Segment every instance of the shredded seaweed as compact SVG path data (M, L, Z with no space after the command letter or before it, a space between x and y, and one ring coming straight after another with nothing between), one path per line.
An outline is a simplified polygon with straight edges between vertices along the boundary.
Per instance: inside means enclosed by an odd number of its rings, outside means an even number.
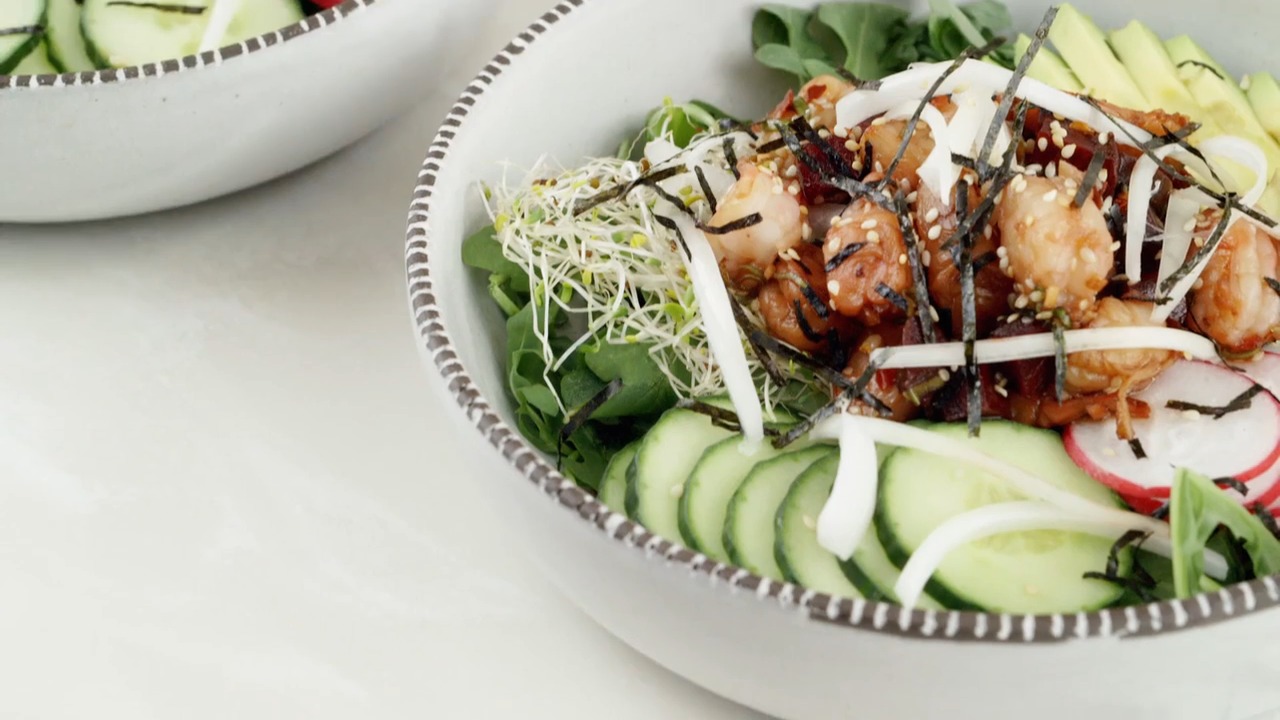
M128 0L112 0L106 4L108 7L115 6L121 6L156 10L178 14L199 15L203 14L207 8L206 7L152 2L136 2Z
M1207 70L1221 80L1225 80L1225 78L1218 69L1207 63L1193 59L1187 59L1177 64L1177 67L1180 69L1186 66L1192 66L1201 68Z
M763 216L757 212L748 215L720 226L700 225L700 229L704 232L711 235L724 235L746 229L763 222Z
M800 423L794 426L786 432L781 434L773 440L772 444L775 449L782 450L798 441L810 432L820 423L842 411L852 395L846 391L830 403L822 407Z
M967 408L966 414L969 436L979 437L982 412L982 380L976 357L977 325L977 310L974 266L972 260L972 251L974 243L974 232L968 232L960 240L958 265L961 275L962 340L964 344L965 374L968 385ZM963 203L966 207L969 191L967 181L961 180L957 187L958 198L964 198ZM967 220L967 208L957 201L957 217L962 223Z
M1168 400L1165 406L1169 409L1181 411L1191 411L1210 416L1213 420L1217 420L1229 414L1251 408L1253 398L1267 390L1259 384L1255 384L1223 406L1208 406L1190 402L1175 400Z
M1191 258L1160 284L1159 289L1160 298L1156 303L1162 305L1167 304L1173 300L1169 293L1198 266L1205 261L1215 252L1231 223L1234 204L1230 199L1228 204L1210 236Z
M736 323L748 341L748 345L761 364L766 373L774 382L777 387L785 387L789 381L784 376L770 352L756 340L756 335L760 330L752 324L741 304L733 294L729 292L730 305L734 315Z
M671 193L656 183L647 186L659 196L674 206L683 213L696 220L696 215L690 207L686 204L684 200ZM684 239L681 234L681 243L684 244ZM687 252L687 245L685 245L686 250Z
M784 143L798 159L824 183L849 194L851 199L865 198L890 211L894 209L886 194L855 178L830 172L806 152L800 138L789 125L781 124L776 127L781 134Z
M1238 493L1242 496L1248 496L1249 492L1249 486L1237 478L1230 476L1225 476L1211 480L1215 485L1221 488L1230 489Z
M620 184L600 191L590 197L579 201L574 205L573 212L575 216L583 213L602 204L622 197L642 183L654 184L674 177L688 170L684 165L674 165L640 177L629 182ZM726 138L730 143L732 138Z
M1084 573L1084 578L1100 580L1112 583L1132 592L1145 602L1149 602L1155 599L1153 591L1158 583L1141 564L1137 558L1136 553L1152 533L1136 530L1131 530L1122 535L1110 548L1104 572L1091 571ZM1131 563L1131 573L1128 577L1120 573L1121 553L1132 547L1135 553Z
M1272 290L1278 294L1280 294L1280 281L1275 278L1270 277L1266 277L1265 281Z
M43 35L45 28L40 25L30 25L26 26L21 26L6 28L0 28L0 36L30 35L35 36Z
M734 146L733 138L727 135L723 140L722 146L725 159L730 171L736 180L740 179L740 172L738 168L738 160Z
M825 264L825 271L829 273L833 272L841 266L846 261L855 254L866 247L866 243L862 242L848 244L843 248Z
M909 312L910 306L908 300L898 292L882 282L877 284L875 289L877 293L887 300L896 308L904 313Z
M791 122L791 128L800 137L819 149L827 160L831 163L837 175L848 177L853 177L854 173L852 168L842 155L828 142L823 140L821 136L804 117L799 117Z
M783 358L809 370L822 380L853 394L857 395L863 392L872 379L873 373L867 374L865 378L851 379L811 357L781 342L762 330L756 329L751 332L751 339L768 352Z
M1065 328L1063 322L1055 321L1052 325L1054 344L1055 388L1055 395L1059 402L1065 402L1067 398L1066 385L1066 379L1068 366L1066 348Z
M825 339L824 335L813 328L806 317L804 311L804 303L798 299L793 302L793 308L796 318L798 326L805 338L814 343L822 343Z
M1275 537L1280 538L1280 523L1277 523L1276 517L1260 502L1255 502L1251 508L1252 512L1268 530Z
M925 343L933 343L935 338L931 300L928 290L927 279L921 256L920 243L910 216L910 211L905 197L900 191L896 198L896 215L905 246L908 263L912 276L912 284L915 297L917 314L923 333Z
M1164 520L1168 518L1171 508L1170 502L1166 502L1150 514L1153 519Z
M766 155L777 151L788 145L785 139L780 137L762 145L757 148L757 153L761 155Z
M709 182L701 165L695 165L694 171L704 197L708 203L711 213L714 214L718 211L718 200Z
M684 236L677 223L670 218L659 214L654 214L655 222L674 233L682 249L686 259L691 260L692 256L690 249Z
M564 447L572 436L604 405L623 390L623 382L621 378L616 378L609 383L572 414L559 432L558 439L557 468L562 469Z
M1127 442L1133 454L1137 459L1142 460L1148 457L1139 439L1134 437Z
M925 109L931 103L938 91L948 78L958 70L968 59L985 56L1005 43L999 38L980 48L968 47L943 71L926 92L919 104L907 121L902 140L889 164L884 170L884 175L879 184L879 189L883 190L891 182L893 174L904 157Z
M975 275L978 274L989 265L998 260L998 254L994 251L990 251L973 259L973 264Z
M1101 147L1094 152L1081 183L1073 199L1072 207L1076 209L1082 208L1092 194L1094 189L1097 184L1106 159Z
M1038 53L1046 41L1049 31L1058 12L1058 6L1050 6L1034 34L1029 47L1018 63L1012 74L984 139L978 159L979 166L985 168L996 141L1010 111L1018 88ZM1013 135L1013 145L1017 146L1021 133Z

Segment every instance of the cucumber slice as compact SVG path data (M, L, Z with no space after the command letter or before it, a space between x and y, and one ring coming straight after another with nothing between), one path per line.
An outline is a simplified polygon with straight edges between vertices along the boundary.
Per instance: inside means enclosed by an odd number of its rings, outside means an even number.
M23 60L41 44L41 33L39 29L45 27L47 9L45 0L3 0L0 4L0 29L18 31L11 34L0 35L0 75L11 74Z
M1114 539L1061 531L1034 531L1001 535L957 549L941 565L928 586L928 593L950 608L1037 614L1096 610L1113 604L1123 592L1116 584L1083 578L1084 573L1104 569ZM901 567L932 531L950 518L989 504L1025 499L1000 479L964 463L910 449L900 449L887 459L881 471L881 494L876 516L878 534L894 564ZM1063 489L1095 501L1122 506L1117 496L1071 462L1057 433L1003 421L983 422L980 438L969 439L965 425L938 425L932 429L975 444L984 452L1018 466ZM1127 572L1132 553L1123 553L1121 572Z
M112 0L83 0L82 26L88 54L100 68L125 67L184 57L198 52L210 14L207 10L211 0L184 0L181 4L207 9L197 14L133 5L113 4ZM242 3L228 28L223 44L228 45L283 28L305 18L298 0L253 0Z
M816 532L816 521L831 492L838 464L838 452L823 457L808 468L797 478L781 504L777 514L775 556L781 572L787 580L813 590L839 596L857 598L866 596L862 589L850 581L841 570L839 559L819 545Z
M55 74L59 72L49 59L46 45L41 43L21 61L11 73L15 75L30 75Z
M733 563L760 576L779 580L785 579L774 553L776 541L776 520L782 503L795 480L815 462L838 451L828 446L816 446L790 452L756 465L733 495L728 507L724 529L724 545Z
M743 451L741 437L733 436L718 443L707 450L689 474L679 505L679 525L681 534L687 544L712 559L725 564L732 561L724 545L724 527L730 501L747 476L759 463L771 460L786 452L777 450L767 443L761 445L755 453L749 455Z
M625 447L612 457L605 471L598 490L598 500L613 511L625 513L625 505L627 485L627 474L638 449L639 442L635 442Z
M48 0L48 23L46 31L46 42L50 61L61 72L78 72L94 70L96 66L94 62L89 56L81 29L82 8L79 0Z
M730 436L730 431L715 426L707 416L689 410L676 409L666 412L643 438L628 474L626 509L628 517L640 523L650 531L671 541L681 541L678 518L679 500L691 471L708 448Z

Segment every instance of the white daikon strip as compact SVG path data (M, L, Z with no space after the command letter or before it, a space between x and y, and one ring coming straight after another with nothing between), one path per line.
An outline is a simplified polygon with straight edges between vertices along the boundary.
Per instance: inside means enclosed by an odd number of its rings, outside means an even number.
M764 431L762 406L752 375L726 286L722 278L714 252L704 233L689 216L671 207L671 216L679 228L691 256L688 262L689 275L699 307L709 346L721 373L744 436L744 450L753 451L763 439Z
M883 79L878 90L855 90L837 102L837 126L852 128L905 102L922 100L932 85L952 64L948 62L915 65L910 69ZM1125 121L1112 118L1079 97L1063 92L1037 80L1023 77L1015 91L1015 95L1066 119L1084 122L1097 130L1113 133L1115 142L1132 146L1149 141L1153 135ZM1012 76L1011 70L969 58L938 87L937 95L949 95L975 86L1006 88Z
M1218 362L1218 355L1212 341L1195 333L1174 328L1150 327L1111 327L1073 330L1064 333L1067 354L1097 350L1161 349L1187 354L1196 359ZM958 367L965 365L964 343L959 342L881 348L873 351L871 361L883 369ZM982 340L974 344L977 363L988 364L1052 356L1056 352L1052 333L1041 334Z
M1170 195L1165 220L1165 230L1157 279L1157 287L1174 274L1179 267L1186 261L1192 242L1197 217L1203 208L1214 203L1213 199L1197 188L1186 188L1174 192Z
M862 543L871 526L878 497L878 456L875 442L851 416L843 415L814 429L812 435L818 439L838 440L839 445L839 460L837 473L830 496L817 520L817 539L822 547L841 559L848 560Z
M1126 221L1126 247L1124 271L1130 285L1137 285L1142 279L1142 253L1146 235L1148 213L1153 193L1153 184L1159 167L1155 159L1145 153L1136 161L1129 180L1129 196ZM1179 148L1175 145L1156 149L1153 154L1162 161Z
M1270 180L1269 163L1263 150L1253 143L1241 137L1222 135L1202 142L1196 147L1208 158L1225 158L1236 162L1254 173L1254 185L1241 196L1240 203L1245 206L1253 206L1260 200ZM1220 176L1225 174L1225 169L1215 168Z
M1164 557L1172 557L1173 550L1169 526L1147 517L1131 513L1100 514L1076 512L1033 501L1016 501L990 505L956 516L938 526L910 556L895 587L895 593L902 604L910 608L917 604L928 581L951 553L964 545L1000 534L1044 530L1070 531L1110 538L1117 538L1132 530L1153 533L1141 547ZM1229 568L1224 557L1212 551L1205 551L1205 572L1220 580L1227 576ZM1130 518L1145 521L1136 524Z
M931 104L924 104L920 118L930 129L934 142L933 149L918 170L918 176L941 201L944 207L949 207L953 188L957 178L957 173L950 154L951 141L948 124L941 112ZM885 116L889 119L910 118L920 106L918 102L908 102L891 109Z
M200 45L200 53L218 49L222 44L231 23L240 9L243 0L212 0L207 10L208 20Z

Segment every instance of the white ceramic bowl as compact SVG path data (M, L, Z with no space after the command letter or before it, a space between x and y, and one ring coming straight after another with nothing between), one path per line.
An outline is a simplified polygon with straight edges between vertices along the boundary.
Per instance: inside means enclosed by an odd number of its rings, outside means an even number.
M209 199L276 178L317 160L361 138L423 96L491 3L486 0L349 0L339 6L278 31L216 51L141 67L61 75L0 77L0 222L52 222L107 218L165 209Z
M474 481L485 482L510 528L511 545L528 550L570 599L615 635L661 664L723 696L783 718L807 718L1180 719L1279 717L1280 701L1280 587L1272 577L1187 601L1069 616L1022 616L951 612L909 612L881 603L833 599L713 563L614 514L564 478L511 427L502 381L501 325L480 277L468 271L458 258L461 240L484 223L475 183L498 178L503 160L528 167L545 152L565 163L608 151L664 96L704 98L729 109L759 115L776 101L779 79L758 69L750 58L749 31L753 4L736 0L573 1L562 3L514 41L466 90L429 151L410 216L407 264L412 310L431 373L457 404L470 447L480 447ZM1235 70L1267 63L1272 42L1267 29L1280 28L1280 5L1223 0L1210 15L1197 0L1132 3L1080 0L1078 6L1114 27L1137 15L1168 35L1189 30ZM1033 28L1046 8L1040 0L1010 1L1021 26Z

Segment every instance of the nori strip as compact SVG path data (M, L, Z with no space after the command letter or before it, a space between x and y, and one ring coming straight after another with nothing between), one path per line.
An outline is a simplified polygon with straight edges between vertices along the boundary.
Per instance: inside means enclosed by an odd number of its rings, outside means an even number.
M1242 411L1251 407L1252 399L1267 390L1259 384L1255 384L1223 406L1218 407L1202 405L1185 401L1173 400L1168 400L1165 406L1169 409L1184 411L1192 411L1207 415L1216 420L1234 412Z
M1228 205L1223 211L1222 216L1207 241L1198 250L1193 257L1180 267L1160 284L1158 305L1164 305L1171 301L1169 294L1174 287L1183 279L1189 275L1199 264L1205 261L1215 252L1231 222L1234 200L1229 199Z
M1229 476L1217 478L1212 480L1213 484L1221 488L1230 489L1238 493L1242 496L1248 496L1249 492L1248 486L1237 478Z
M791 122L792 129L802 138L806 140L812 145L817 146L824 156L831 164L837 174L846 177L853 177L854 173L852 168L841 154L828 142L822 139L819 133L801 116Z
M793 301L793 308L799 328L804 336L813 343L822 343L826 338L809 324L804 312L804 303L799 300Z
M972 159L954 152L951 152L951 158L952 164L976 172L978 171L977 162Z
M670 203L685 214L696 219L696 215L681 198L674 195L656 183L647 186L663 199Z
M691 252L683 234L674 220L663 215L655 214L654 218L657 223L667 229L675 233L677 239L687 259L691 260L692 256Z
M1270 277L1266 277L1265 281L1272 290L1278 294L1280 294L1280 281L1275 278Z
M1280 538L1280 524L1278 524L1275 516L1260 502L1255 502L1251 509L1253 513L1274 537Z
M704 196L708 203L712 214L716 213L718 208L718 201L701 165L696 165L694 168L695 174Z
M30 25L28 26L21 26L6 28L0 28L0 37L4 36L25 35L39 36L44 34L45 28L40 25Z
M1186 183L1197 188L1215 200L1223 207L1234 204L1236 210L1263 224L1269 228L1275 228L1279 223L1274 219L1255 209L1234 203L1230 195L1224 195L1200 183L1193 177L1174 168L1156 154L1151 143L1140 142L1123 124L1110 114L1094 99L1082 94L1079 99L1093 107L1105 116L1117 122L1117 125L1128 138L1130 142L1156 163L1158 168L1166 173L1172 178ZM1165 138L1170 136L1158 136L1152 141ZM1156 148L1163 146L1157 144Z
M687 171L687 167L682 165L674 165L625 183L601 191L590 197L575 203L573 210L573 215L579 215L601 204L624 196L640 184L647 182L657 183L675 176Z
M1171 507L1167 501L1149 515L1154 519L1163 520L1168 518Z
M794 426L789 430L775 438L772 444L775 449L781 450L791 445L809 433L821 422L844 410L843 405L848 400L849 394L846 392L841 394L828 405L824 406L800 423Z
M736 413L695 399L683 399L676 403L678 408L698 413L710 418L715 426L734 432L741 432L741 422ZM768 436L777 432L766 428L765 432Z
M908 300L899 293L882 282L877 284L875 289L877 293L887 300L899 310L905 313L909 311L910 307Z
M1073 208L1080 209L1091 196L1105 163L1106 157L1100 148L1096 148L1072 203Z
M1227 526L1221 524L1211 536L1211 540L1221 537L1229 554L1229 563L1232 568L1237 571L1236 581L1246 581L1256 579L1256 567L1244 541L1236 536Z
M982 144L978 159L979 167L986 167L988 159L1010 110L1018 87L1047 38L1049 31L1058 12L1058 6L1050 6L1034 34L1029 47L1013 71ZM1012 145L1016 147L1021 136L1020 132L1012 136Z
M866 243L858 242L846 246L830 260L825 265L825 272L830 273L834 271L838 268L847 260L866 246Z
M747 338L750 347L760 362L766 373L775 383L779 387L784 387L788 382L765 347L758 343L755 336L759 330L750 321L740 303L733 293L729 293L730 305L738 326Z
M740 179L740 172L738 168L738 160L734 147L733 138L730 136L726 136L723 141L723 152L730 171L736 180Z
M921 258L920 245L905 197L900 191L896 197L895 208L900 231L903 237L915 296L917 313L926 343L934 343L935 337L930 298L927 285L927 279Z
M731 233L748 228L763 222L763 216L757 212L748 215L720 226L700 225L700 229L704 232L711 235L722 235Z
M1067 397L1066 390L1067 361L1066 352L1065 330L1062 322L1053 322L1052 327L1054 341L1055 393L1059 402L1065 402Z
M985 267L998 260L998 254L994 251L989 251L974 259L973 264L975 275L981 272Z
M892 175L904 157L926 106L930 104L945 81L961 67L966 60L986 55L998 48L1003 42L998 39L979 49L966 48L934 82L925 93L916 109L908 119L903 135L903 139L896 151L889 165L885 167L882 178L878 187L883 190L892 179Z
M563 456L563 449L573 435L606 403L621 392L623 388L623 382L621 378L616 378L610 382L583 405L569 418L558 434L557 463L558 470L562 468Z
M1209 71L1219 79L1222 80L1226 80L1221 73L1221 72L1211 65L1194 59L1189 59L1176 64L1179 69L1189 65L1202 68Z
M761 155L769 154L787 146L787 142L782 138L778 138L762 145L757 148L757 153Z
M785 144L799 160L823 182L847 193L853 198L864 197L886 209L894 210L885 194L869 185L851 177L832 173L822 166L804 150L800 139L789 125L781 124L777 126Z
M769 352L791 361L814 372L821 379L856 395L862 393L870 382L872 373L868 373L865 378L853 380L807 355L802 353L774 338L762 330L756 329L751 333L751 339Z
M1140 460L1148 458L1138 437L1128 440L1128 444L1135 457Z
M207 8L198 6L149 2L136 2L128 0L112 0L106 4L108 7L115 6L120 6L133 7L143 9L150 9L180 14L197 15L203 14Z

